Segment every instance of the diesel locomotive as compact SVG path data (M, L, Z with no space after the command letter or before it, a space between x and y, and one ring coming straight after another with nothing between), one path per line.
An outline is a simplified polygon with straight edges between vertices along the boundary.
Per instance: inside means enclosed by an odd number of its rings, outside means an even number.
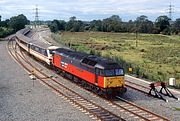
M76 83L79 84L85 88L100 95L107 96L113 96L125 94L126 90L124 76L124 69L117 63L109 59L97 56L79 52L69 49L57 47L58 46L49 45L39 40L34 40L28 37L27 37L29 32L32 30L28 29L24 29L16 33L16 40L19 46L29 53L31 55L32 55L41 61L45 63L62 75Z
M70 50L62 48L60 48L55 51L53 51L53 65L57 71L60 71L66 75L71 79L73 79L79 83L82 83L83 86L101 95L117 95L122 94L126 91L124 79L124 69L121 67L116 63L108 59L96 56Z

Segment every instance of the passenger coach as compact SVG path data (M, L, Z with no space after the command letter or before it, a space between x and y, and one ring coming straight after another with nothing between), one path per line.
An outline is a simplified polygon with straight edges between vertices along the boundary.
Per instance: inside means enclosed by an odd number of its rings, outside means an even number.
M16 35L16 41L20 47L26 51L31 55L32 55L43 62L48 63L46 64L51 65L52 63L52 51L53 51L59 48L60 47L50 45L43 42L39 40L35 40L25 36L25 35L29 34L27 33L31 31L25 30L23 32L21 31L17 32Z

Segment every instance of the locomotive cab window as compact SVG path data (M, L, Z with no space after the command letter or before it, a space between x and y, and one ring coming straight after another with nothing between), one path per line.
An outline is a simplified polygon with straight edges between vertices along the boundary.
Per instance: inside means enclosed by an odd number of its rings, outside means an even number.
M117 75L121 76L119 75L124 75L124 70L122 69L115 69L115 75L119 76Z
M124 74L124 70L122 69L108 69L104 71L104 75L107 76L123 76Z
M105 70L105 76L114 76L115 74L114 69L107 69L109 70Z
M100 76L104 76L104 70L100 69Z

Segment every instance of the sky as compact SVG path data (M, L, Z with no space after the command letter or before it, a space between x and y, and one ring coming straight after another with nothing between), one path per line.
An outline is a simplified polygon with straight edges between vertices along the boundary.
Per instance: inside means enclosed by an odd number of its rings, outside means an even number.
M169 15L168 12L169 6L171 3L172 7L172 19L174 20L178 18L180 18L180 0L0 0L0 16L1 14L3 20L8 19L13 16L21 14L23 14L30 20L34 20L35 18L35 11L36 5L38 6L39 10L39 19L42 20L51 20L56 19L60 20L60 19L68 21L70 17L75 16L76 16L77 19L81 20L86 21L102 19L109 17L112 15L119 15L122 20L124 21L135 20L138 16L142 15L146 15L149 19L154 21L158 16L163 15Z

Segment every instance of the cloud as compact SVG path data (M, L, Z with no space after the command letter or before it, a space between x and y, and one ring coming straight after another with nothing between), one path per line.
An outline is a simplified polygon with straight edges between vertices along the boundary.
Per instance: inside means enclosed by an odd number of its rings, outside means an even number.
M132 1L124 0L53 0L49 1L43 0L33 0L29 1L21 0L1 0L0 3L1 4L0 8L1 14L3 18L8 18L15 15L20 14L25 14L29 19L33 20L35 11L34 11L36 3L38 6L40 15L40 19L63 19L68 20L68 18L72 16L76 16L79 19L88 20L107 17L114 14L119 15L123 18L127 17L128 21L130 19L134 19L139 15L143 15L141 14L147 15L151 18L153 19L158 17L158 15L167 14L168 5L170 4L168 0L136 0ZM180 4L179 0L171 0L171 3L176 6L180 6ZM175 11L174 16L178 17L178 15ZM179 9L176 9L176 11L180 11Z

